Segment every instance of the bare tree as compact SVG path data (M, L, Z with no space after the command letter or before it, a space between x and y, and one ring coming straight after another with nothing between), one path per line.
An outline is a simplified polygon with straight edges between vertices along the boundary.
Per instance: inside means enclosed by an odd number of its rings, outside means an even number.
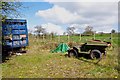
M50 35L51 41L57 33L55 32L51 32Z
M74 35L75 33L74 29L75 31L75 27L68 27L67 29L67 33L66 31L68 38L68 43L70 40L70 35Z
M94 34L93 27L89 26L88 25L85 29L85 32L84 30L83 34L92 35Z
M46 34L46 32L45 27L44 29L41 25L39 26L35 26L35 30L36 28L35 32L40 38L40 35Z
M67 30L68 35L74 35L75 31L74 32L75 28L76 27L68 27Z

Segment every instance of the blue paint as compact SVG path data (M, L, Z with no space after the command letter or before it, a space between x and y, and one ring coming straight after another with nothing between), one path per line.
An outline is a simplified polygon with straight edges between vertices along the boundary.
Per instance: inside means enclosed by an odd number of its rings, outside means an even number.
M2 25L2 33L4 46L7 48L20 48L28 46L28 34L27 25L27 21L22 19L6 19L4 23Z

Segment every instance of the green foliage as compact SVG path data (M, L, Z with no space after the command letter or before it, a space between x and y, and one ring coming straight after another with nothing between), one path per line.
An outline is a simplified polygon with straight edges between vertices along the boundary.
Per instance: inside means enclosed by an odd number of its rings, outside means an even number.
M114 33L117 32L113 29L112 28L111 33Z
M22 8L22 3L18 2L14 2L16 1L12 2L0 2L1 8L0 6L1 10L0 17L1 17L3 21L8 17L11 18L15 17L19 17L20 15L20 11L18 10Z

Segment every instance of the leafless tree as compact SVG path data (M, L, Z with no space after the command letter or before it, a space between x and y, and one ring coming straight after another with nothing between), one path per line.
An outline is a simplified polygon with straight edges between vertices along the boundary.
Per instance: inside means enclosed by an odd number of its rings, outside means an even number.
M75 28L76 27L68 27L67 30L68 35L74 35L75 31L74 32Z
M85 32L84 30L83 34L87 34L92 35L94 34L93 27L89 26L88 25L85 29Z
M35 32L40 38L40 34L41 35L47 34L46 33L45 27L44 29L41 25L39 26L35 26L35 30L36 28Z

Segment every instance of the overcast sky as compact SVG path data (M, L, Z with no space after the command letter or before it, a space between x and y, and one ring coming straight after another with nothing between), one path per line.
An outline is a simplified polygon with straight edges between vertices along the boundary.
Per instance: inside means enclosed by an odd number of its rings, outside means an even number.
M55 32L59 34L61 34L66 31L66 28L70 26L70 27L75 26L76 28L76 33L82 33L84 30L87 25L88 27L88 25L93 27L94 31L101 32L109 32L113 29L118 30L118 24L117 26L118 20L118 3L116 2L49 2L49 0L44 0L48 2L23 2L23 5L29 7L22 10L21 10L23 14L25 14L24 18L27 19L28 23L28 27L29 29L34 31L34 27L37 25L42 25L45 29L46 27L47 32Z

